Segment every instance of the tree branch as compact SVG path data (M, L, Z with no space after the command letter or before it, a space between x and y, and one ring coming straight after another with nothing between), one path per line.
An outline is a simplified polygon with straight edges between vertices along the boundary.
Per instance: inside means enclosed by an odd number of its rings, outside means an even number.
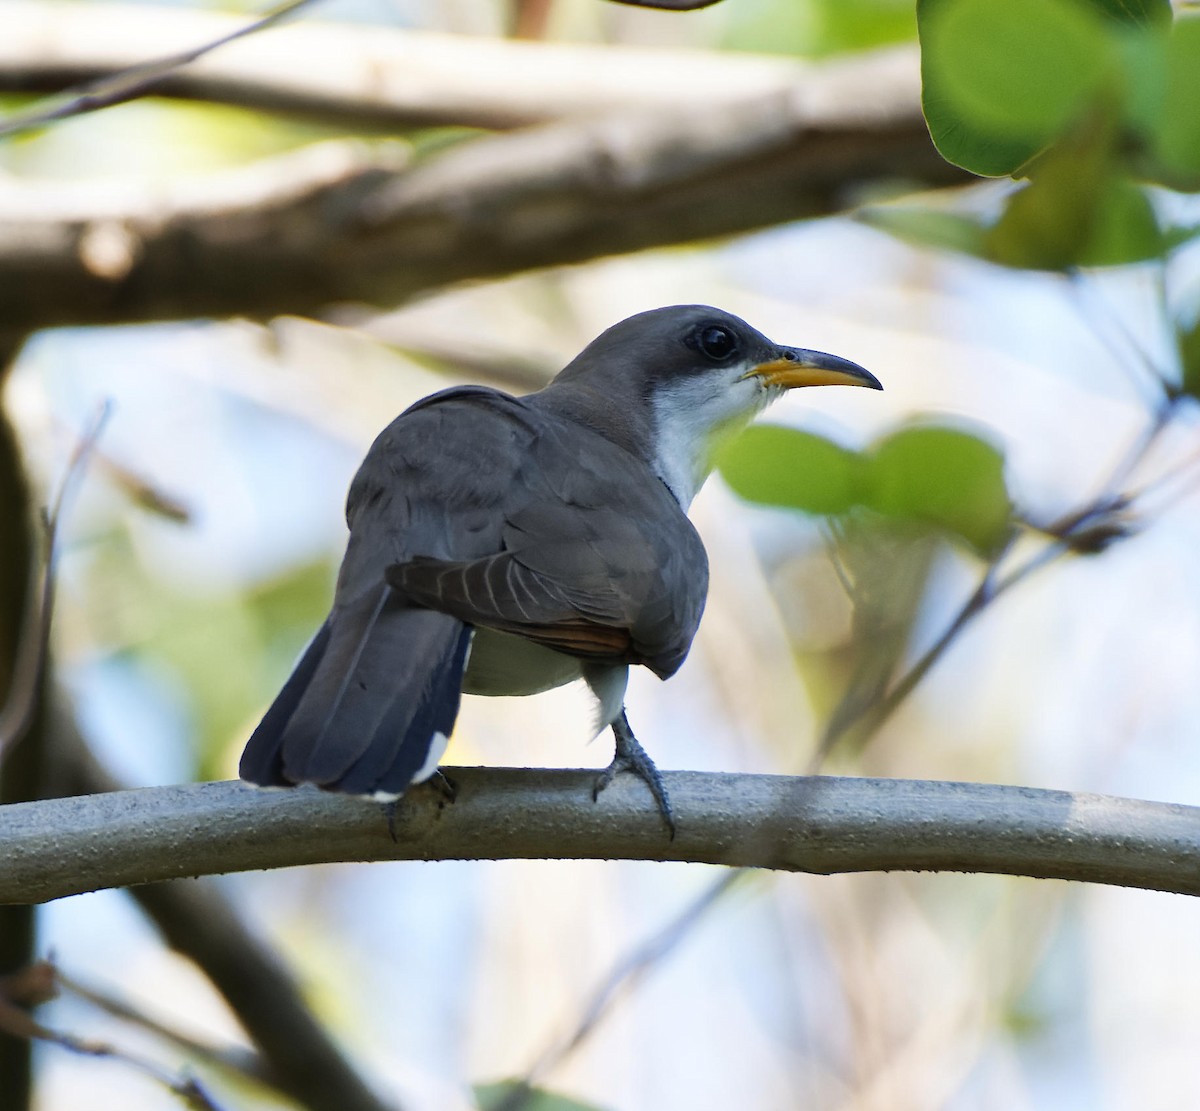
M622 776L593 805L590 793L595 771L451 768L459 798L449 805L432 786L414 790L396 809L391 836L385 810L376 804L308 789L263 792L236 781L167 787L14 805L0 810L0 903L43 901L91 890L196 875L348 860L551 858L675 860L823 873L875 870L939 870L989 872L1087 881L1200 895L1200 808L1047 790L966 783L674 772L664 775L679 818L678 837L667 841L657 810L639 782Z
M155 75L154 95L185 98L311 118L355 129L460 125L500 130L622 108L649 112L706 105L806 86L817 96L839 95L839 75L856 73L886 99L901 91L886 75L888 68L905 69L910 76L903 100L915 105L918 60L914 49L904 49L850 61L811 63L770 55L528 42L306 20L223 45L205 56L166 73L165 64L195 55L198 44L219 42L248 31L244 17L208 11L98 3L46 3L35 0L6 0L0 48L0 92L56 93L81 83L105 82L134 70L133 81L148 69Z
M152 93L162 80L213 51L273 26L314 0L288 0L273 11L253 22L229 29L214 39L161 58L136 63L115 73L86 83L84 87L71 90L62 101L50 106L35 106L33 110L0 120L0 136L31 130L56 121L113 106ZM43 53L47 47L44 40L40 45Z
M408 167L397 151L330 142L227 173L168 185L132 182L120 189L0 181L0 330L241 314L262 319L286 312L317 314L332 303L351 301L390 306L445 284L733 233L842 210L860 189L898 181L934 185L962 182L967 176L935 153L919 111L916 71L893 65L893 75L908 91L901 97L839 69L843 95L808 85L724 104L657 112L640 109L594 119L568 121L467 141Z
M30 508L31 494L27 484L17 434L5 412L0 408L0 543L0 701L6 702L13 696L22 657L22 634L37 551ZM38 798L43 785L46 735L43 714L37 712L23 743L10 753L0 779L0 813L4 804ZM24 907L0 907L0 975L31 965L36 953L36 918L32 909ZM25 1111L32 1102L32 1076L30 1046L26 1041L0 1035L0 1089L6 1109ZM6 336L0 327L0 385L20 345L17 335ZM35 697L36 711L41 709L40 690Z

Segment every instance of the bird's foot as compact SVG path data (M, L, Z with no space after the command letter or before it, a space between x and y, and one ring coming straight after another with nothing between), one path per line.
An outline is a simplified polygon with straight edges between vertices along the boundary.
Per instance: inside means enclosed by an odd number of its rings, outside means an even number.
M600 793L607 788L617 774L624 771L632 772L645 782L652 794L673 841L677 832L673 809L659 770L633 734L623 709L618 718L613 721L612 728L617 743L613 760L596 779L593 789L593 800L598 799Z

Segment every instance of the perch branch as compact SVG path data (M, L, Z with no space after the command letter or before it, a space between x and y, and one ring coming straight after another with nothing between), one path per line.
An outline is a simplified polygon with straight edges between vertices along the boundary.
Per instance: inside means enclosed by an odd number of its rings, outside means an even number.
M413 791L397 809L392 824L380 805L305 789L263 792L237 782L221 782L16 804L0 810L0 902L39 902L86 891L198 875L337 861L531 858L658 859L824 873L876 870L950 870L1078 880L1200 895L1200 808L1049 790L947 782L673 772L665 776L679 819L678 837L669 842L652 801L631 777L622 777L593 805L589 791L595 772L465 768L449 770L459 790L453 805L429 787Z

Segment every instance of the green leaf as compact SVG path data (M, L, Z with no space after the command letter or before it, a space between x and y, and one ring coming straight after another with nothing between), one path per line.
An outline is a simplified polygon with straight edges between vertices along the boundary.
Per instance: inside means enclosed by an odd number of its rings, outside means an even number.
M1009 533L1012 507L1004 480L1004 461L1001 452L983 439L961 430L942 426L905 427L876 444L870 455L870 483L867 504L887 516L910 519L936 526L962 539L983 555L995 552Z
M1163 103L1154 140L1155 152L1175 187L1192 191L1200 190L1200 16L1178 19L1167 42L1165 66L1166 73Z
M986 253L985 244L986 228L976 217L946 210L908 205L879 205L860 210L855 217L859 221L917 246L955 251L977 257L984 257Z
M839 514L862 506L893 518L908 519L949 532L987 556L1005 539L1010 526L1011 504L1004 481L1002 454L988 442L961 429L929 425L907 426L881 440L866 454L853 452L817 435L777 426L757 424L726 448L719 463L722 475L737 493L753 501L819 514Z
M1078 115L1096 92L1120 72L1117 39L1093 7L1070 0L918 0L918 24L922 49L923 105L932 136L942 156L977 173L996 175L1014 172L1054 138Z
M1169 26L1173 17L1173 10L1170 0L1087 0L1088 5L1093 8L1101 15L1118 24L1135 27L1157 26L1162 27Z
M473 1091L480 1111L488 1111L503 1106L505 1102L520 1093L522 1097L521 1111L600 1111L595 1105L585 1103L538 1088L529 1088L519 1081L509 1080L474 1086Z
M1124 100L1122 118L1134 135L1138 146L1146 146L1160 124L1166 95L1166 56L1169 33L1155 26L1151 28L1137 28L1118 35L1116 40L1123 79Z
M1145 191L1127 180L1113 176L1097 194L1088 238L1079 255L1078 264L1082 266L1106 266L1130 264L1158 257L1163 253L1166 244L1152 205Z
M1177 326L1176 337L1182 374L1181 385L1183 392L1195 398L1200 398L1200 317L1188 327Z
M1116 128L1111 116L1099 110L1070 136L1037 160L1030 169L1031 183L1009 198L1001 218L984 237L987 257L1006 265L1034 269L1063 270L1075 267L1125 264L1159 256L1167 246L1153 209L1144 191L1131 183L1122 175Z
M812 433L771 425L754 425L721 450L717 465L724 479L739 496L755 502L797 509L812 514L835 514L845 512L859 501L862 459L858 454Z
M1160 256L1166 245L1150 202L1142 190L1124 180L1114 177L1090 182L1081 179L1069 185L1048 180L1036 180L1011 198L1001 219L987 237L988 255L1001 264L1029 269L1064 270L1081 266L1123 265Z
M946 160L983 176L1007 176L1035 155L1042 144L1035 140L999 136L991 129L981 127L964 112L953 96L947 93L943 73L945 52L949 49L940 38L938 19L954 0L918 0L917 8L919 40L921 47L922 109L932 139L939 152Z

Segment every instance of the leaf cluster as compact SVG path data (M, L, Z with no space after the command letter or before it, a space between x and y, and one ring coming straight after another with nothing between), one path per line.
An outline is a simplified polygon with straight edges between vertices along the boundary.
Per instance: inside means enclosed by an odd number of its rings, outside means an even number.
M919 423L902 426L861 451L851 450L815 433L772 425L755 425L725 449L719 462L720 472L736 493L750 500L819 515L837 515L863 510L936 530L989 558L1003 546L1012 528L1013 507L1004 479L1004 457L998 448L977 434L943 424Z
M917 12L922 56L922 103L929 129L940 153L948 160L982 176L1011 176L1025 183L1005 201L998 218L926 209L875 209L864 218L886 230L928 244L955 249L1007 266L1060 271L1157 259L1196 236L1200 228L1171 226L1152 204L1151 186L1192 193L1200 187L1200 17L1173 17L1169 0L919 0Z

